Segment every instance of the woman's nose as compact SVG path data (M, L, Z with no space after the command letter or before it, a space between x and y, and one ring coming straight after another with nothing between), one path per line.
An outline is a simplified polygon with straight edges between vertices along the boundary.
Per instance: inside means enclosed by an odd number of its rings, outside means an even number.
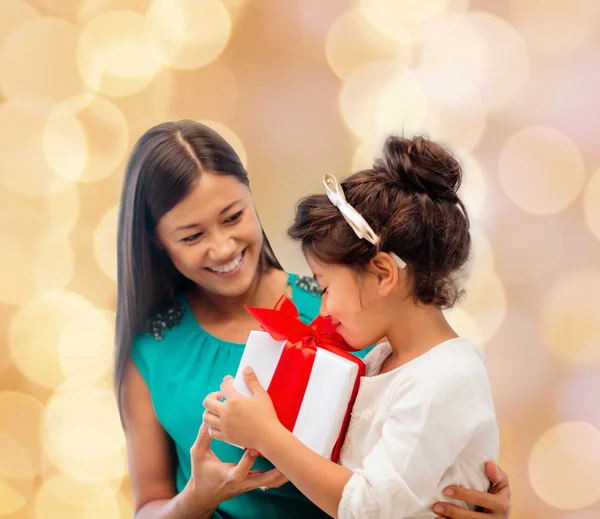
M235 240L229 236L224 234L219 235L214 237L209 250L209 257L214 261L225 261L230 260L235 252L236 246Z

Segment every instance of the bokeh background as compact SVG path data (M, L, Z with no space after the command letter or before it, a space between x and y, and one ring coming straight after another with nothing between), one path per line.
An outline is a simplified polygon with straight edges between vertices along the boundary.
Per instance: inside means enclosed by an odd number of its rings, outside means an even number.
M600 153L600 2L593 0L0 0L0 517L8 519L122 519L134 516L123 438L111 388L111 365L115 302L115 250L117 205L126 157L136 139L153 124L183 117L208 122L236 147L249 169L256 204L275 250L288 270L308 273L298 249L283 236L299 196L321 190L320 178L328 171L342 177L371 163L386 132L425 133L450 145L464 164L465 182L461 190L473 220L474 251L465 300L447 314L459 332L476 341L486 352L501 431L501 465L511 476L515 519L600 519Z

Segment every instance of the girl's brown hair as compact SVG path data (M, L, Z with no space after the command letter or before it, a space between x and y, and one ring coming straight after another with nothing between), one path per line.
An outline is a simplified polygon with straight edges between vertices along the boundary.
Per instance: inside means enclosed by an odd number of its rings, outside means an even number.
M468 259L470 247L469 221L465 207L457 194L462 178L462 171L459 163L446 148L421 135L411 139L392 135L384 144L381 158L377 159L372 168L356 173L341 183L348 202L361 214L379 237L378 247L358 238L340 212L324 194L309 196L300 201L293 224L288 230L288 236L301 242L304 252L325 263L346 265L361 273L378 251L394 252L405 261L413 282L415 301L445 308L452 306L461 294L457 275Z

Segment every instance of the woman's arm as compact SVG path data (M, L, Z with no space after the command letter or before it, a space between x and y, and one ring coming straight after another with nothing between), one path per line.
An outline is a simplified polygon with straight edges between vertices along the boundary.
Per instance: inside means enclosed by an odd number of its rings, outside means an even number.
M135 501L135 519L209 519L220 502L252 489L262 486L277 487L287 481L277 470L261 473L250 471L256 457L247 452L237 465L221 462L210 450L210 439L206 426L201 427L196 441L191 450L192 466L192 477L182 492L177 493L173 468L172 442L156 417L148 388L134 363L130 360L125 376L123 391L123 418L126 440L129 470Z
M434 511L441 516L436 519L508 519L511 512L511 493L507 474L499 468L497 464L489 461L486 465L486 474L490 480L491 485L488 492L482 492L454 486L445 489L444 493L454 499L461 500L476 506L483 512L472 512L448 503L437 503L434 507Z
M149 390L146 384L134 363L130 360L125 376L123 390L123 418L126 440L129 470L135 502L135 519L191 519L195 517L209 518L214 508L207 503L203 510L201 504L196 508L186 501L190 494L189 489L177 495L173 470L173 456L171 440L156 418Z

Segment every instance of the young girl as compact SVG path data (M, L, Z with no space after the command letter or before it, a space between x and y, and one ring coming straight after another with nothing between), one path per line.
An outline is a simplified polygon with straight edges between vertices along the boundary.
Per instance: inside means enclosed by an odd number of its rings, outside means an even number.
M326 195L312 195L301 201L289 236L300 241L308 263L323 292L321 314L330 318L349 345L360 350L386 337L388 342L379 345L366 356L367 376L362 379L339 465L324 459L307 448L279 423L269 397L252 373L244 377L254 396L246 397L235 392L230 376L222 384L221 391L206 398L204 419L213 437L259 450L303 493L330 516L342 518L433 518L432 505L443 498L443 489L452 481L474 489L487 490L489 484L484 471L485 461L498 458L499 441L494 408L483 356L476 346L456 335L441 311L453 305L460 294L457 276L468 258L470 246L469 222L464 205L457 196L462 171L456 160L441 146L424 138L389 137L380 160L370 169L353 175L340 185L330 174L325 177Z

